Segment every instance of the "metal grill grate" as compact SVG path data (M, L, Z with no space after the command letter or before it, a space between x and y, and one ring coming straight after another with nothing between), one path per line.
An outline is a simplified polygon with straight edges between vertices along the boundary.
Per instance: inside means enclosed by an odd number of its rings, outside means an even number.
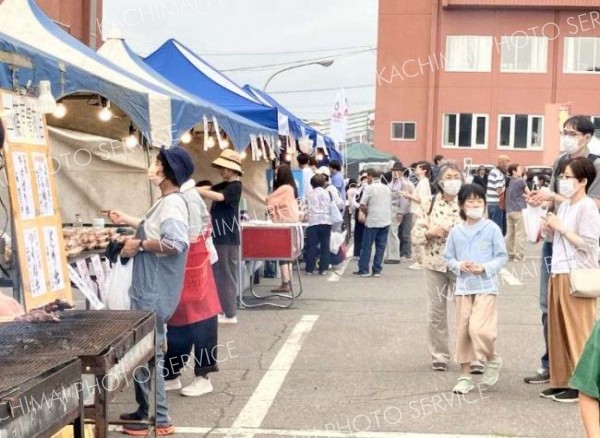
M30 383L36 380L43 380L42 376L66 363L70 362L74 359L67 357L61 358L43 357L45 358L35 357L16 358L0 356L0 400L4 394L14 396L17 391L12 391L27 382Z

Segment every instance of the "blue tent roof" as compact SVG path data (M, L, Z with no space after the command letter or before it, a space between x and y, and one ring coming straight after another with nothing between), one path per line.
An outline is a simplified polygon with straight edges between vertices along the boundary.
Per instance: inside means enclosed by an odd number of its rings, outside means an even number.
M194 95L228 109L261 125L278 131L278 118L277 109L259 104L255 100L236 84L216 69L207 63L186 47L174 39L170 39L145 59L146 63L163 76L180 87Z
M148 110L147 95L136 91L124 88L102 78L91 75L87 72L71 64L62 61L46 53L42 52L7 35L0 33L0 51L22 57L31 63L31 68L21 66L17 72L18 86L25 86L29 80L35 85L42 80L47 80L51 82L53 95L58 98L71 94L81 92L91 92L100 94L109 99L126 112L138 128L146 132L150 131ZM12 72L9 67L11 63L8 59L0 60L0 88L13 90ZM64 85L61 85L61 63L64 68Z
M317 141L317 135L321 135L326 146L331 156L333 154L334 159L341 160L341 156L335 149L335 142L329 137L322 134L303 121L288 110L270 95L256 88L245 84L244 89L266 103L278 109L278 111L288 117L289 128L292 134L297 138L307 135L316 145Z

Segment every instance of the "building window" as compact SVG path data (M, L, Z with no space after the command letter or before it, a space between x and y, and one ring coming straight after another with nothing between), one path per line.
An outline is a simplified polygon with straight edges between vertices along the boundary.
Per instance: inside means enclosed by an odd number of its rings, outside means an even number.
M443 131L443 147L466 147L483 149L487 147L488 115L483 114L461 113L444 114Z
M401 141L411 141L416 140L416 122L392 122L391 127L391 139Z
M565 37L564 52L563 73L596 73L600 72L600 38L588 37Z
M445 70L451 72L490 72L492 60L492 36L487 36L462 35L458 36L446 36Z
M600 116L593 116L592 119L593 122L595 127L595 132L594 136L599 139L600 139Z
M548 39L544 37L524 36L503 36L501 44L501 72L545 73L547 70L547 59Z
M513 115L499 115L498 142L498 149L541 149L543 145L543 116L520 114Z

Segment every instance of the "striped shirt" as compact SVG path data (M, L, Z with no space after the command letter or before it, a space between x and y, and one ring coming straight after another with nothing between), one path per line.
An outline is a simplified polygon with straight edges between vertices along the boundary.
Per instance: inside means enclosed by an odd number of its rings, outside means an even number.
M499 204L499 197L497 189L501 189L505 187L505 177L503 173L496 167L489 173L486 191L487 204Z

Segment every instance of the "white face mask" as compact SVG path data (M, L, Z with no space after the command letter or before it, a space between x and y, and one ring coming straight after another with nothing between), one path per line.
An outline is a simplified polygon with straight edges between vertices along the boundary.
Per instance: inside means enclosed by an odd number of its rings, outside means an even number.
M161 177L157 175L158 170L156 164L152 164L149 169L148 172L148 177L150 181L154 186L158 187L164 181L165 177Z
M570 136L563 136L561 140L561 150L569 154L570 154L576 151L579 147L579 142L576 137Z
M454 196L458 194L462 185L462 181L458 180L447 180L442 182L444 192L448 195L450 196Z
M559 182L559 193L563 196L567 198L571 198L573 195L575 191L574 186L575 181L572 179L561 179Z
M479 208L469 208L465 209L465 213L467 217L477 220L482 218L485 210L483 206Z

